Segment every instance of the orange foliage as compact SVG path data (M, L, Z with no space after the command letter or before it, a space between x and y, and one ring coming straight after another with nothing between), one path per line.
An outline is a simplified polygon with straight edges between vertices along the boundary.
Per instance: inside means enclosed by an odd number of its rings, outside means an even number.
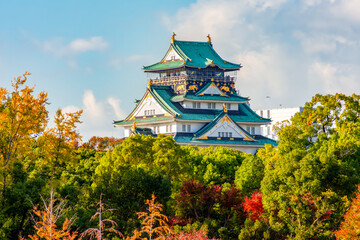
M51 192L51 196L49 204L44 203L45 205L45 210L41 211L34 207L34 213L40 220L35 223L34 228L38 231L33 235L28 235L31 240L47 239L45 240L74 240L77 236L77 232L71 233L70 228L72 224L72 220L66 218L63 224L61 229L57 229L56 223L58 219L62 214L62 211L64 206L62 200L56 207L55 204L57 200L53 198L53 192ZM25 238L21 238L21 240L25 240Z
M113 150L114 147L122 143L123 140L118 138L110 137L100 137L94 136L90 138L90 140L82 145L83 148L92 149L96 150L97 151L104 151Z
M136 230L134 231L134 235L126 240L147 239L161 239L165 239L165 236L172 234L173 232L167 223L169 219L165 215L161 214L162 208L162 204L156 204L155 201L156 198L153 194L151 200L146 200L146 205L148 205L148 212L141 212L137 213L139 219L143 218L142 225L140 231Z
M14 156L26 153L30 150L30 141L35 138L37 134L41 133L44 129L47 123L47 119L48 113L45 107L47 103L47 93L41 91L36 98L34 95L34 87L24 86L30 73L26 72L23 75L16 78L12 81L12 92L0 86L0 163L2 167L6 167L10 163L11 163Z
M340 229L336 232L335 233L336 239L347 240L360 239L360 189L360 185L358 185L358 191L356 192L356 196L353 200L349 209L344 216L344 220L341 225Z

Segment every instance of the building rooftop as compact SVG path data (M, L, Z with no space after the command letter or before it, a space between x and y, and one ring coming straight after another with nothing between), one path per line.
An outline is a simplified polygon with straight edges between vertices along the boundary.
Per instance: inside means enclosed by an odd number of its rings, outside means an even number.
M198 68L217 67L221 69L226 71L230 71L239 70L242 65L229 62L221 58L213 48L212 44L213 43L209 42L179 41L174 39L171 44L168 50L163 59L159 62L152 65L146 66L142 68L146 72L158 71L163 70L173 69L183 67ZM167 61L166 57L168 53L173 50L176 52L181 59L178 59L174 61Z

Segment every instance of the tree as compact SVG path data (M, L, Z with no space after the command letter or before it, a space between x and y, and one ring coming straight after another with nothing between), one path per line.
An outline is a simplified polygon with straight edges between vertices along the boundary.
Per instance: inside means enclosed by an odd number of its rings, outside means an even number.
M324 96L316 94L310 102L305 104L303 113L296 113L289 123L283 123L279 129L279 143L278 148L267 146L264 150L260 150L258 155L263 161L265 168L265 173L261 185L264 208L268 214L271 227L288 237L299 238L334 238L333 232L338 226L348 203L347 197L351 196L354 189L360 181L359 169L360 143L360 118L359 95L347 96L339 94Z
M25 72L23 75L16 78L12 81L12 92L0 86L0 175L2 179L2 183L1 185L3 192L6 187L6 182L9 169L11 169L13 162L22 158L31 151L32 140L42 133L47 123L48 112L45 107L47 103L47 93L41 91L36 98L34 95L34 87L31 88L25 85L28 77L31 73Z
M63 216L65 204L64 200L62 200L57 203L57 199L54 199L54 193L52 190L50 193L50 199L48 204L43 198L44 208L46 209L42 211L34 207L34 213L39 219L34 226L37 232L33 235L29 235L30 239L33 240L45 239L52 240L74 240L77 236L77 232L71 233L70 228L73 222L73 219L68 219L66 218L63 224L61 229L57 229L56 223L58 222L59 218ZM26 240L23 237L22 240Z
M108 219L104 219L103 216L106 212L108 212L116 210L117 209L105 209L106 205L107 204L103 203L102 198L103 194L100 194L100 199L98 203L96 204L99 206L99 210L91 217L90 221L93 221L98 215L99 221L99 223L97 228L90 228L85 231L80 235L81 239L87 236L90 236L90 240L95 238L98 240L102 240L103 238L103 234L106 232L114 233L119 236L123 237L122 233L114 228L114 226L118 226L116 222L112 220ZM108 221L112 226L109 228L105 228L105 225Z
M247 196L251 194L253 191L261 189L260 188L260 184L264 176L264 166L262 160L258 156L250 154L246 156L238 170L236 171L235 176L235 181L234 181L237 187L242 193L242 194Z
M166 236L172 234L172 231L168 224L168 218L162 214L162 204L155 203L156 196L152 195L151 200L146 200L147 210L149 212L138 212L137 214L139 219L143 219L141 223L141 227L140 231L136 230L135 229L133 237L127 238L128 240L145 239L165 239Z
M262 218L262 214L265 212L263 207L262 200L262 193L260 192L256 192L256 191L251 194L251 198L247 197L245 197L243 207L244 205L244 210L249 216L252 221L261 220Z
M94 136L90 138L89 141L83 144L82 147L88 149L93 149L97 151L111 151L113 150L115 146L120 145L123 141L123 139L116 138L112 137L102 137Z
M340 240L351 240L360 239L360 185L358 185L358 191L357 189L356 195L353 199L349 208L344 216L344 221L342 222L339 230L335 232L336 238Z

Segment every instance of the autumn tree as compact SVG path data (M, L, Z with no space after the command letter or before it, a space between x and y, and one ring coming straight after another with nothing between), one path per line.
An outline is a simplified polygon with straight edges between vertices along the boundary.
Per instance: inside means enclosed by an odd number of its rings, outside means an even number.
M34 226L36 230L36 234L28 236L32 240L38 240L42 239L53 240L74 240L77 236L77 232L71 232L71 226L74 220L66 218L62 225L62 226L59 230L56 224L57 224L59 220L64 214L65 202L64 200L57 201L54 197L54 193L51 189L50 198L48 204L43 198L44 210L40 210L35 206L33 212L35 216L34 218L38 218L40 220L35 220L36 222ZM26 240L23 237L22 240Z
M90 221L94 221L97 216L98 218L98 227L96 228L90 228L85 231L80 235L81 239L87 236L89 236L91 240L92 239L102 240L105 233L113 233L118 236L123 237L122 233L114 228L118 226L116 222L110 219L105 219L103 215L107 212L115 211L117 209L111 209L107 208L107 204L105 204L102 200L102 198L103 194L100 194L100 199L97 205L99 207L97 212L91 217ZM106 228L106 223L110 223L112 226L108 228Z
M48 112L45 107L47 103L47 93L41 92L36 96L34 96L34 87L30 87L25 84L30 73L26 72L23 75L16 78L11 82L12 89L10 90L0 87L0 176L2 180L1 186L3 190L6 188L6 183L8 172L15 160L19 160L25 157L25 155L31 151L31 143L38 135L42 133L46 126L47 122Z
M120 145L123 141L123 139L111 137L103 137L93 136L85 143L80 147L82 147L88 149L93 149L97 151L111 151L113 150L115 146Z
M161 213L163 209L162 208L162 204L155 202L156 196L152 195L151 199L146 200L147 210L146 212L138 212L137 214L139 219L142 219L141 226L140 230L135 230L132 237L127 238L127 240L146 239L165 239L166 236L173 233L172 229L168 226L168 218Z
M344 216L344 221L342 222L339 230L335 232L336 238L340 240L351 240L360 239L360 185L358 185L358 191L357 189L356 195L353 199L349 208Z

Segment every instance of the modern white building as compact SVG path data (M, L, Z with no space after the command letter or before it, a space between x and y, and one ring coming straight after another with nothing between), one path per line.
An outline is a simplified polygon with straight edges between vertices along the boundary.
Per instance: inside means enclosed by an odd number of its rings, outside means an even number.
M260 116L264 118L268 118L272 120L270 124L261 126L261 135L271 139L278 140L278 138L274 131L273 132L273 127L278 123L286 120L290 120L292 116L294 116L295 113L304 111L302 107L296 107L292 108L285 108L271 109L267 109L255 110L256 113Z

